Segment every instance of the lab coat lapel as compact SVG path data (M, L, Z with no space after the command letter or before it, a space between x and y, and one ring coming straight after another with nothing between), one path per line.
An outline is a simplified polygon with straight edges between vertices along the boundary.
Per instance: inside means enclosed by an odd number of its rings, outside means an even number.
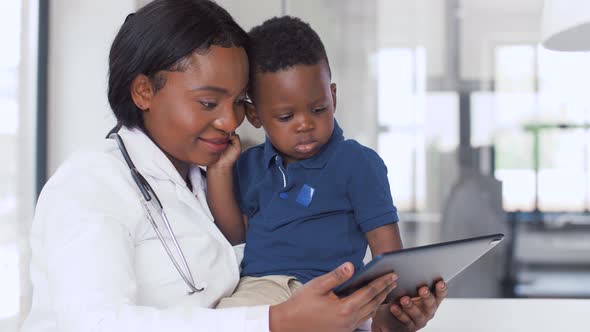
M152 142L150 138L137 128L130 129L123 126L119 132L119 134L123 139L129 154L136 167L144 176L166 181L167 180L172 181L175 185L175 190L178 200L185 204L199 215L203 215L204 218L196 218L195 222L201 222L217 240L227 242L213 221L213 217L208 206L206 198L206 184L198 166L192 166L189 173L189 177L193 186L193 192L189 191L185 182L171 162L159 148Z
M132 128L122 127L119 132L125 144L131 159L139 171L145 176L150 176L162 180L170 180L178 185L187 186L172 163L160 149L147 135L137 128Z

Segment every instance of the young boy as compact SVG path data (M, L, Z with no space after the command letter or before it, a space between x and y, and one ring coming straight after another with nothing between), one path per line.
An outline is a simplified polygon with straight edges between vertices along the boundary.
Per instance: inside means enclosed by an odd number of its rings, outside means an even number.
M243 153L231 171L239 149L238 138L214 168L208 169L209 203L217 225L232 244L246 242L240 283L232 296L219 302L219 308L280 303L287 299L301 285L347 261L353 262L355 269L361 268L368 243L373 256L400 249L402 245L397 225L398 217L391 198L386 166L377 153L353 140L344 139L342 130L334 119L336 103L336 84L331 83L331 71L323 44L318 36L309 25L296 18L286 16L269 20L251 30L250 67L250 94L254 107L247 109L246 115L251 124L258 128L263 127L266 133L266 142Z

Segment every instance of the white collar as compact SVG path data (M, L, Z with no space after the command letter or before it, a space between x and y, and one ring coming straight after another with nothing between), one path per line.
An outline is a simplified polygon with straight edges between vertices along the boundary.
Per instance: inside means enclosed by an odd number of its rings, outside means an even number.
M164 180L168 179L180 186L186 187L186 183L172 163L164 153L144 132L137 128L130 128L123 126L118 133L122 139L128 151L129 156L140 173ZM200 188L204 188L204 182L198 165L191 165L189 171L189 178L192 184L194 191Z

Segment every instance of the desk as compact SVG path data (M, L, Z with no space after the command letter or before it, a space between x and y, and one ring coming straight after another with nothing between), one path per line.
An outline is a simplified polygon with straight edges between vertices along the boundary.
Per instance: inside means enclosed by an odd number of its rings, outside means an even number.
M446 299L434 318L422 332L443 332L452 331L465 332L469 331L486 332L518 332L525 331L535 332L574 331L586 332L590 331L590 320L588 316L590 312L590 300L558 299Z

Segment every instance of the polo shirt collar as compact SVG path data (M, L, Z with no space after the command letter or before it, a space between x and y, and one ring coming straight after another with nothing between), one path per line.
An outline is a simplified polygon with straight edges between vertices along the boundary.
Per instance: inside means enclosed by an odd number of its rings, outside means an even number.
M298 161L304 168L323 168L327 162L333 151L338 143L344 140L343 131L335 119L334 121L334 129L329 140L316 155L310 158ZM267 136L264 145L264 157L265 165L270 166L273 159L280 154L279 153L270 142Z

